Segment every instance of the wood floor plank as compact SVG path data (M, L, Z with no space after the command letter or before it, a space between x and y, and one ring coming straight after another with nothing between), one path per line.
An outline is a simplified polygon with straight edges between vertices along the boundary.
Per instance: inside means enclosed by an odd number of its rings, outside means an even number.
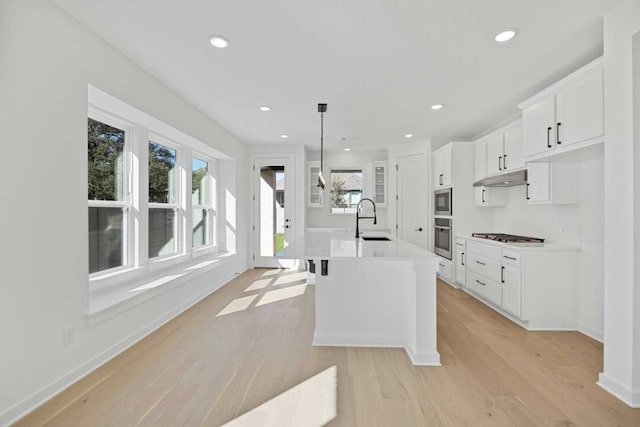
M640 426L640 410L630 408L594 384L602 367L602 344L576 332L528 332L463 292L438 282L438 345L443 367L413 367L403 349L312 347L315 319L315 287L305 285L302 275L295 271L255 269L247 272L17 422L15 426L218 426L238 419L245 413L272 425L314 425L314 419L292 419L318 404L336 401L336 417L329 421L330 426ZM300 389L328 372L335 372L335 382L314 392ZM291 406L273 409L279 401Z

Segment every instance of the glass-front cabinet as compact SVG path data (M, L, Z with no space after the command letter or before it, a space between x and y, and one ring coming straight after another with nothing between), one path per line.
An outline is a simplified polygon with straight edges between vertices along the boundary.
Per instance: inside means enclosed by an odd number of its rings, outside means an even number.
M322 192L318 186L318 176L320 172L320 162L313 161L311 162L307 162L307 207L322 207Z
M373 184L372 188L373 198L377 206L382 207L387 206L387 162L383 161L378 162L372 162L372 178Z

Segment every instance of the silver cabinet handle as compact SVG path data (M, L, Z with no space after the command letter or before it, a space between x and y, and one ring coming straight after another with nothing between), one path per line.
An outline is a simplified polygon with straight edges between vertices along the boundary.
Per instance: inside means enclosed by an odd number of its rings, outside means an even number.
M481 265L486 266L486 263L481 262L476 260L476 263Z
M481 285L484 286L486 286L486 284L482 282L480 282L480 281L476 279L476 282Z
M510 260L516 261L517 259L514 257L512 257L504 255L503 257Z

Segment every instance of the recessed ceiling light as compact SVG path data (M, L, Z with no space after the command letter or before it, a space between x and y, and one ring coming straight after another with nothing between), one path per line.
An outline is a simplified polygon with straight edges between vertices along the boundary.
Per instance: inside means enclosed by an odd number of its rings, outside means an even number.
M286 139L290 136L286 134L282 134L279 136L283 139Z
M504 181L504 184L508 184L511 182L508 181Z
M259 110L264 112L272 110L271 109L271 107L266 105L264 105L259 107Z
M510 30L503 31L497 34L494 38L496 42L498 42L502 43L510 40L516 36L518 30L512 29Z
M413 137L415 135L411 134L406 134L403 136L408 139Z
M344 148L344 151L348 151L347 152L352 150L349 148Z
M439 110L443 108L444 106L441 104L436 104L431 106L431 108L434 110Z
M229 45L229 41L226 38L219 35L211 35L209 39L210 43L215 47L220 48L225 48Z

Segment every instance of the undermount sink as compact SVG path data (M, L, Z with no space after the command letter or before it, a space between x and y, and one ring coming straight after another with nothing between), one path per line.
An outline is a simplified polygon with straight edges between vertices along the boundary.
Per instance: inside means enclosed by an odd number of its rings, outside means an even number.
M391 241L391 239L387 237L381 236L362 236L361 238L366 241Z

